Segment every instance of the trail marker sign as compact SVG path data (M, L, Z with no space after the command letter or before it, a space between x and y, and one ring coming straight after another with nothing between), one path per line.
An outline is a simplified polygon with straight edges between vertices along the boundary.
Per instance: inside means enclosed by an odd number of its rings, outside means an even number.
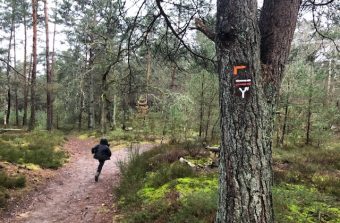
M246 97L246 93L250 91L250 87L252 84L251 77L248 71L247 66L243 65L233 66L233 72L234 88L236 89L235 94L244 98Z

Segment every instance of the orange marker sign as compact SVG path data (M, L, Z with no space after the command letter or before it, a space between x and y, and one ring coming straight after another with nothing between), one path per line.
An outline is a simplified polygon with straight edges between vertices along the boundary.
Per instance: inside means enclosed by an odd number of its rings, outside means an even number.
M246 66L242 65L240 66L234 66L233 70L233 74L235 77L238 73L238 70L245 69L246 69Z

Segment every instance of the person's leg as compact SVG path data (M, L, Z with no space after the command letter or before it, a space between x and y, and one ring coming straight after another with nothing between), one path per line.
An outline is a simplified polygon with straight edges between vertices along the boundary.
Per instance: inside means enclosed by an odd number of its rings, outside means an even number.
M106 160L99 160L99 164L97 170L97 172L95 176L95 180L97 183L98 179L98 178L100 174L105 161Z
M99 164L98 167L97 172L101 173L102 168L104 164L105 160L99 160Z

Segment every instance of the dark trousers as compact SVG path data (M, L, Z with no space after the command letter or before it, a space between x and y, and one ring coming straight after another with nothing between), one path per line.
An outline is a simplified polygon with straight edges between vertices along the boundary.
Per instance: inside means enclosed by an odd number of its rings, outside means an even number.
M105 160L98 160L99 162L98 169L97 167L97 172L100 173L105 162Z

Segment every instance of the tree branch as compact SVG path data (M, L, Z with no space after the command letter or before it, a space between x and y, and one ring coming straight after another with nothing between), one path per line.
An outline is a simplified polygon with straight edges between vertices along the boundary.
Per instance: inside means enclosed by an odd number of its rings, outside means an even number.
M0 57L0 61L4 62L6 65L7 65L14 71L21 76L21 77L26 78L23 74L18 71L12 66L9 64L9 62L1 58Z
M216 33L208 28L201 19L197 18L195 18L195 21L196 29L203 33L204 35L214 42L215 42Z

